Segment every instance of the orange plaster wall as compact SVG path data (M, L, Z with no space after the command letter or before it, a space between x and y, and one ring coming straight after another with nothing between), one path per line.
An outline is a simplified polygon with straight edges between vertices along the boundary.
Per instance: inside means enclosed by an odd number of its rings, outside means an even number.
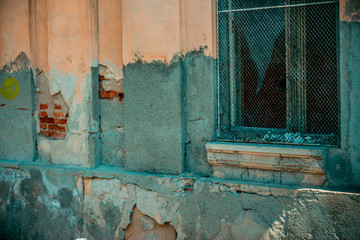
M48 18L49 68L50 72L55 66L58 71L62 71L68 74L75 74L80 80L90 71L91 63L91 46L90 11L90 1L76 0L64 0L60 1L56 0L48 0L47 6L48 12Z
M30 59L30 51L29 28L29 4L28 0L0 0L0 65L1 67L9 63L13 60L23 51Z
M116 67L122 69L123 58L122 51L122 0L98 0L99 8L99 63L105 65L106 65L106 61L116 65Z
M211 56L216 56L216 0L123 0L123 7L122 11L123 15L123 56L125 64L136 61L138 57L147 62L158 60L169 63L175 54L186 54L187 51L198 50L202 47L207 47L205 54Z
M340 6L340 19L341 21L352 22L360 22L360 1L358 0L340 0L339 4Z
M143 61L150 62L154 60L158 60L169 63L175 54L180 54L180 11L179 0L123 0L123 33L124 65L137 60L136 55L138 55Z
M215 10L216 0L99 0L99 56L100 64L109 61L121 69L123 63L127 64L136 60L136 55L141 57L143 61L149 62L156 60L170 62L174 55L206 47L205 55L215 56L216 44L216 21ZM90 1L76 0L1 0L0 9L0 63L3 65L14 59L22 50L30 57L30 34L32 42L32 59L35 67L46 72L54 67L66 73L77 74L81 73L91 65L91 47ZM29 35L29 25L32 30ZM29 4L31 14L29 17Z
M204 51L206 55L212 56L216 56L216 53L214 51L216 48L216 4L215 0L184 0L184 19L185 29L184 34L182 38L184 42L182 48L183 53L193 50L197 50L201 47L208 47Z
M31 59L35 70L39 71L43 71L48 75L48 25L47 4L47 0L30 0L30 31L31 53Z

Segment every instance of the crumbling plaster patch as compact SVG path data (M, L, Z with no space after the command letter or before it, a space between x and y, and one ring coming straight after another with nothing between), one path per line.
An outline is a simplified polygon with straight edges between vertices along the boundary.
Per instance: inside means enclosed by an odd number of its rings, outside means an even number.
M135 206L133 212L131 219L131 224L126 228L125 233L125 240L148 239L161 239L165 240L176 239L176 232L174 228L168 223L162 225L158 224L155 220L148 216L144 214Z
M49 86L50 94L54 95L60 91L69 109L70 116L69 121L69 130L75 133L85 132L86 130L91 131L96 131L96 124L90 124L90 117L93 112L93 109L91 109L93 99L92 92L92 74L89 70L86 74L81 74L82 78L72 74L67 74L61 71L58 72L57 68L53 67L49 74ZM95 130L90 128L95 127Z
M100 110L94 109L98 106L94 102L92 91L92 71L84 75L84 79L77 79L75 75L67 74L63 72L58 72L56 68L52 68L49 79L43 72L38 75L39 85L38 101L46 103L54 101L59 102L56 98L59 96L65 101L63 108L64 115L68 113L66 137L55 141L39 137L38 151L40 159L46 160L58 164L65 164L88 166L95 166L98 156L94 152L97 147L97 142L90 137L99 132L99 123L97 113ZM72 156L78 156L75 160Z
M31 64L30 60L24 52L20 52L15 59L12 60L2 66L2 71L6 71L10 73L12 73L26 68L30 68Z
M123 81L123 74L122 69L121 69L115 66L117 65L111 62L107 60L105 63L99 65L99 75L103 76L106 78L104 79L113 80L119 83L122 79Z
M54 67L49 73L49 91L51 95L55 95L57 93L61 92L68 107L69 106L70 107L73 103L77 88L77 76L76 76L72 74L67 74L64 72L58 71L56 67Z
M101 159L103 165L118 166L123 166L125 159L124 134L124 100L123 102L124 95L122 70L118 68L113 64L106 60L106 64L99 65L99 91L101 115L100 122L100 127L102 144Z

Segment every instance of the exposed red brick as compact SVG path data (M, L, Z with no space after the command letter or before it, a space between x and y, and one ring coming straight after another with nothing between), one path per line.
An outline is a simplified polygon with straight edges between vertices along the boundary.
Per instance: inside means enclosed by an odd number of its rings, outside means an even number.
M65 138L67 136L65 135L67 134L63 133L54 132L53 135L54 138L57 139Z
M48 104L40 104L40 109L48 109Z
M100 94L100 98L105 99L112 99L116 97L117 95L118 94L114 91L101 91L99 92Z
M63 124L63 125L67 123L67 119L55 119L54 122L55 120L55 124Z
M16 108L19 110L29 110L31 109L25 108Z
M63 117L64 117L64 113L61 111L59 112L54 112L54 117L58 118Z
M69 113L66 113L65 118L69 118Z
M54 125L48 125L48 129L55 130L56 130L60 132L65 132L65 127L64 126Z
M105 80L105 77L101 75L99 75L99 81Z
M47 124L40 124L40 128L43 129L47 129Z
M41 130L40 133L42 135L49 137L50 136L50 132L49 131L45 131Z
M48 116L47 112L40 112L39 115L41 117L48 117Z
M119 93L118 96L119 96L119 100L120 102L123 101L124 97L124 93Z
M102 90L103 88L102 82L100 82L99 85L99 89Z
M43 123L54 123L54 118L40 118L40 122Z
M62 106L57 104L55 104L54 108L57 109L62 109Z
M42 95L44 93L42 91L38 91L38 94Z
M54 133L56 133L56 131L50 129L48 130L49 132L49 137L53 137Z

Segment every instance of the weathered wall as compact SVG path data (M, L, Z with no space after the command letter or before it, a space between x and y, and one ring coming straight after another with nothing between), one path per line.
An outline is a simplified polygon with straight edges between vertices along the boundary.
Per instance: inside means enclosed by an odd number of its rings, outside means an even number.
M215 59L208 56L215 56L214 37L215 1L167 1L163 3L158 1L141 1L123 1L123 32L127 33L123 36L125 116L125 147L126 155L125 168L134 171L146 171L168 173L179 173L187 171L208 175L210 170L206 161L205 142L214 139L215 129ZM195 14L194 9L204 9Z
M152 63L144 64L140 62L128 65L124 67L125 120L125 138L126 156L125 169L136 171L143 171L165 173L183 173L184 145L184 134L182 101L183 93L181 70L182 62L178 60L170 65L162 63Z
M346 151L346 155L338 156L336 160L337 164L333 164L331 169L329 170L334 172L339 169L341 173L346 168L351 168L351 178L350 183L353 187L360 188L360 150L359 145L360 137L357 130L360 128L360 110L359 106L360 88L360 68L359 70L360 59L360 5L359 1L344 0L340 2L340 78L341 100L341 119L342 143L341 145L342 149Z
M178 56L181 50L180 45L180 1L173 0L169 1L151 1L137 0L135 1L123 1L123 31L127 33L123 36L124 56L124 85L125 107L125 139L126 157L125 168L134 171L144 171L168 173L183 173L184 141L183 108L182 104L183 94L182 60Z
M88 166L95 166L99 160L99 153L96 149L96 144L98 136L99 125L98 121L99 115L97 100L97 91L96 91L98 79L98 60L97 1L55 1L47 0L48 18L49 80L49 91L51 95L61 94L69 110L69 118L67 122L68 131L64 140L50 141L52 162L63 164L68 164ZM76 160L70 156L77 156Z
M174 98L174 104L164 96L162 100L175 110L176 115L163 114L169 118L168 123L179 121L172 130L180 138L169 145L177 147L176 159L172 160L177 167L173 172L194 171L208 176L210 170L205 162L204 142L213 139L215 110L214 95L215 91L214 80L215 75L214 59L210 57L215 55L215 2L210 0L206 1L174 1L161 4L155 1L115 1L105 0L84 2L80 1L24 0L19 2L2 1L2 46L1 58L3 67L13 61L22 51L32 61L20 64L32 67L35 86L31 87L31 81L25 81L29 85L21 87L19 96L26 99L17 114L29 114L20 118L24 129L11 133L2 134L5 143L5 138L14 138L8 142L18 142L15 138L23 139L29 147L23 149L33 155L15 159L32 160L37 157L42 161L57 164L79 165L93 167L100 163L113 166L124 166L126 157L125 142L125 111L123 75L123 64L129 65L141 60L144 64L159 61L165 66L158 74L165 82L169 79L162 71L168 68L171 60L178 65L176 79L169 80L177 84L176 93L171 95L172 87L171 83L162 90ZM138 86L142 84L141 75L128 78L129 87L133 84L135 91L143 91ZM141 109L150 110L145 106L136 106L129 101L129 114ZM155 137L156 130L152 129L149 133L149 138L158 141L163 137ZM136 124L134 135L143 134ZM141 137L137 141L128 145L142 145ZM200 14L194 12L193 8L204 9ZM186 58L187 52L194 52L193 57ZM206 97L197 89L206 89ZM22 16L14 21L12 14ZM16 121L8 121L3 114L3 119L16 125ZM16 144L7 150L12 153ZM10 155L4 155L3 159L11 159ZM129 160L127 167L136 162ZM134 121L129 121L129 130ZM164 143L172 140L171 135ZM24 15L15 11L24 11ZM185 155L188 148L189 156ZM148 75L150 81L154 78ZM150 94L156 99L156 94ZM204 106L204 112L199 111ZM160 121L164 118L158 115ZM150 121L147 125L152 128Z
M6 69L10 62L15 60L14 53L21 54L30 57L30 61L25 57L18 58L11 68L18 66L26 66L29 73L27 79L20 76L21 80L19 99L27 106L13 106L21 110L28 110L29 115L16 117L13 113L10 118L22 121L18 128L9 127L14 130L12 134L7 133L2 135L23 140L21 142L15 139L8 142L22 147L18 152L31 150L34 154L25 158L18 154L24 160L36 160L45 161L57 164L69 164L73 165L94 166L100 161L100 150L98 128L99 108L97 99L98 91L98 46L97 1L70 1L32 0L24 1L1 1L2 20L3 27L1 29L1 50L5 49L5 53L1 52L2 67ZM34 150L27 146L28 139L34 137ZM4 120L14 125L17 121L4 119L6 115L2 115ZM36 122L35 128L29 127L30 122ZM4 149L12 149L3 144ZM6 159L12 159L9 155ZM26 129L21 130L24 125ZM19 100L15 99L13 103Z
M2 0L0 6L1 19L0 24L0 41L1 45L0 52L0 66L4 66L15 60L16 57L22 52L24 52L26 56L30 57L29 20L29 6L28 1L24 0L17 0L13 1L7 0Z
M216 120L215 116L217 111L215 98L216 94L216 63L215 59L205 56L202 51L186 53L184 64L184 80L185 96L184 100L185 116L185 131L186 135L185 144L185 156L184 163L186 172L192 172L200 175L207 176L212 172L207 161L207 157L205 144L216 139L215 135L216 129Z
M101 114L100 124L101 128L102 148L102 164L114 166L122 166L125 160L124 133L124 112L123 75L122 71L123 63L122 36L123 32L122 27L122 0L99 0L99 61L100 66L99 71L100 78L99 91Z
M123 167L124 162L126 158L125 152L124 131L124 103L123 98L115 97L111 99L100 99L101 115L100 123L101 125L102 152L101 160L103 165L116 166Z
M33 161L36 156L35 127L35 123L32 116L34 109L34 99L35 91L33 75L30 64L29 11L29 7L27 1L20 0L14 1L2 0L0 6L0 127L0 159L28 161Z
M16 78L20 88L17 97L11 100L0 96L0 238L11 239L45 238L68 239L83 237L90 239L136 239L142 237L157 239L215 239L248 238L353 239L360 238L360 195L356 193L314 189L303 189L298 185L309 176L277 171L268 180L262 171L249 171L243 176L236 167L225 171L227 180L208 177L217 175L208 163L205 144L216 140L217 116L216 21L216 0L91 0L87 1L27 0L0 0L0 87L8 77ZM342 189L360 189L360 160L359 135L360 109L358 103L360 89L359 58L360 27L358 1L341 0L339 29L341 97L341 148L327 149L322 166L324 171L323 182L314 186Z
M30 67L30 62L26 55L22 52L11 64L4 66L2 70L0 70L0 86L2 90L0 93L0 149L0 159L28 161L33 161L36 156L35 127L35 122L33 118L34 106L33 100L35 95L33 73ZM15 67L16 69L12 71L10 67Z
M333 192L318 190L259 186L241 182L221 181L209 178L184 177L172 177L156 175L149 175L120 172L104 167L96 171L66 168L54 168L46 166L20 164L18 169L13 163L12 168L0 168L0 227L1 236L6 239L49 239L73 239L77 237L85 237L89 239L136 239L136 234L153 239L165 239L160 236L167 236L172 240L176 233L177 239L336 239L356 239L360 237L360 194ZM4 166L6 162L0 162ZM133 228L137 229L135 234Z

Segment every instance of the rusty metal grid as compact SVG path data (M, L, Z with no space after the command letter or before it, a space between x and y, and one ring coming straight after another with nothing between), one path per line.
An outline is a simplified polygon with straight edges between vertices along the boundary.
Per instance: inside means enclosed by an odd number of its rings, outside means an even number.
M245 1L237 0L219 0L217 17L218 31L218 71L219 141L231 141L298 144L313 145L338 145L340 140L340 104L338 68L338 1L282 0Z

